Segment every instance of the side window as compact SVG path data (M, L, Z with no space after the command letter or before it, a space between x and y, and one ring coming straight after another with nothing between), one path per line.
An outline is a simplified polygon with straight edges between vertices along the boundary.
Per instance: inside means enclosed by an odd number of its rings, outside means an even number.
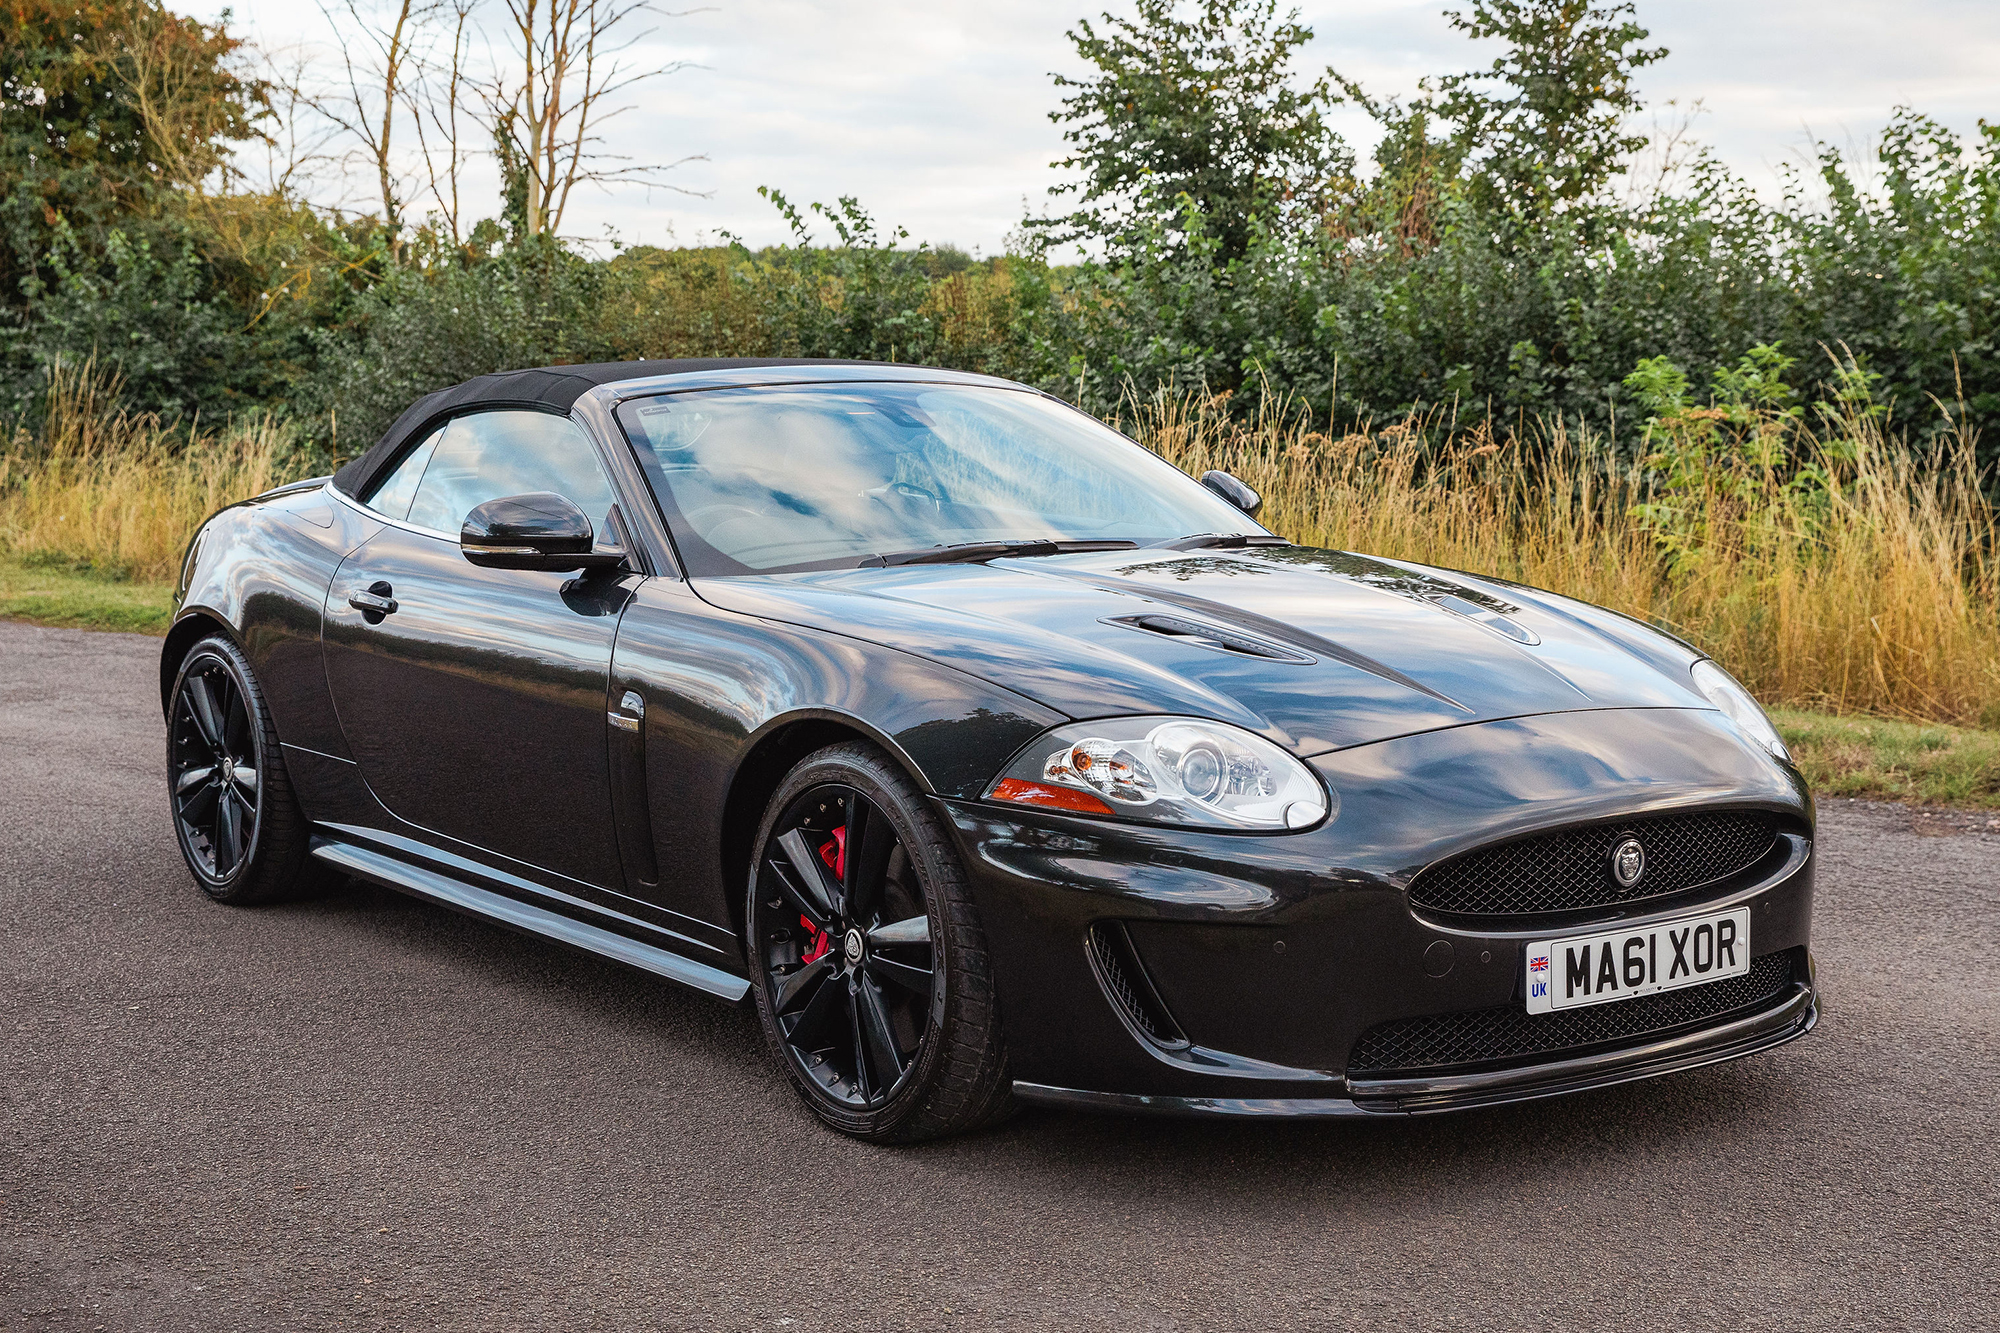
M435 431L380 480L364 501L369 507L386 516L401 520L406 519L413 498L434 451L446 428L442 427Z
M408 522L455 536L472 508L492 499L533 492L555 492L574 502L600 527L614 497L590 440L572 420L546 413L517 411L491 411L458 418L449 423L435 447L407 513Z

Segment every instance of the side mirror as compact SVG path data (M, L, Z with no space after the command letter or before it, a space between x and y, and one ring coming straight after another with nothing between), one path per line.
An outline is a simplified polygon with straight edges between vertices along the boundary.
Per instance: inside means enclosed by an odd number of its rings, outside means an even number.
M1203 485L1249 516L1254 518L1261 508L1263 501L1258 493L1240 480L1227 472L1219 470L1211 470L1204 473L1199 481Z
M589 517L575 503L556 493L538 492L491 500L478 506L467 515L460 533L461 552L469 562L482 567L562 572L618 566L626 560L623 550L594 551L595 533Z

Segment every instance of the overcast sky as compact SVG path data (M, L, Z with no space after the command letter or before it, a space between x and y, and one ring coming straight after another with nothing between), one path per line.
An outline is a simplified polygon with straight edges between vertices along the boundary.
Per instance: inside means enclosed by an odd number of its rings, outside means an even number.
M1062 138L1046 114L1058 101L1049 73L1078 67L1065 33L1078 17L1106 6L1070 0L878 0L865 4L778 0L723 0L712 9L657 21L655 35L631 54L644 65L687 59L695 65L633 89L633 108L610 125L611 147L640 161L665 161L700 154L671 177L703 198L629 187L578 194L563 231L586 239L615 233L627 243L698 244L727 229L756 245L783 239L784 227L755 189L774 185L800 204L854 194L881 220L906 227L914 238L993 253L1027 209L1043 208ZM1701 103L1692 131L1762 187L1782 161L1801 161L1812 135L1863 150L1897 104L1910 104L1968 133L1981 115L2000 121L2000 4L1992 0L1640 0L1639 19L1672 54L1640 74L1639 89L1658 117ZM1483 64L1480 50L1448 27L1445 0L1377 0L1373 3L1303 3L1301 15L1316 34L1300 64L1310 70L1331 64L1376 92L1410 94L1421 76ZM330 29L309 0L238 0L234 26L267 48L304 47L330 73ZM1361 150L1374 139L1365 116L1342 111L1335 124ZM473 185L484 211L493 183L489 173ZM486 0L497 38L503 0ZM184 5L212 18L221 4Z

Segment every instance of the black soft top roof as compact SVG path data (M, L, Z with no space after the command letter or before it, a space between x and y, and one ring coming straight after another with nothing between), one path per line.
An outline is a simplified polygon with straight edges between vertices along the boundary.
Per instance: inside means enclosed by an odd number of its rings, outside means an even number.
M400 456L406 445L425 436L446 418L472 408L513 408L567 413L579 396L603 384L678 374L784 366L875 365L869 362L798 358L711 358L632 361L534 368L484 375L422 397L412 404L368 451L349 461L334 474L333 485L355 498L364 495L376 476Z

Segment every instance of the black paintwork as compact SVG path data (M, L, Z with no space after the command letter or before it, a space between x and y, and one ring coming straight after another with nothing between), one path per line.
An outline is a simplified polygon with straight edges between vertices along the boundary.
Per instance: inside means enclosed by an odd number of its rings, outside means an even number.
M1201 476L1200 481L1253 519L1262 509L1262 497L1253 489L1227 472L1216 470L1208 470Z
M592 550L597 544L592 522L579 506L562 496L545 491L490 500L474 507L462 523L459 545L465 560L482 568L568 572L586 569L610 570L626 561L622 549Z
M563 573L481 568L464 559L455 544L391 525L349 554L333 574L324 612L324 684L361 777L386 811L413 826L604 891L619 884L605 744L607 687L618 609L627 593L625 580L579 579ZM386 585L400 607L384 617L352 606L355 593Z
M1809 943L1813 806L1798 773L1749 743L1692 685L1693 649L1622 616L1503 582L1333 551L1244 543L692 580L680 578L667 529L610 411L622 397L731 384L869 379L999 382L907 367L704 363L701 367L580 386L569 412L595 441L621 501L618 567L577 573L479 567L456 538L377 518L340 486L306 482L221 511L190 546L161 683L202 634L225 632L249 655L325 859L457 906L595 948L724 995L742 994L741 898L752 834L769 792L805 753L857 735L883 747L940 805L968 870L992 948L1016 1076L1041 1099L1270 1114L1415 1109L1606 1082L1760 1048L1810 1027L1811 998L1757 1030L1580 1069L1444 1094L1349 1088L1342 1069L1353 1038L1376 1021L1516 1002L1525 942L1622 919L1611 909L1577 920L1519 920L1503 931L1422 916L1401 891L1423 866L1481 843L1584 821L1703 806L1775 811L1788 831L1775 853L1736 881L1640 906L1648 918L1747 902L1758 953ZM1338 796L1338 817L1304 833L1193 833L989 802L980 796L1013 755L1052 725L1142 712L1208 717L1250 728L1311 763ZM1173 1052L1135 1037L1092 970L1083 940L1092 921L1117 919L1188 1042ZM1422 960L1442 940L1456 963L1439 977Z

